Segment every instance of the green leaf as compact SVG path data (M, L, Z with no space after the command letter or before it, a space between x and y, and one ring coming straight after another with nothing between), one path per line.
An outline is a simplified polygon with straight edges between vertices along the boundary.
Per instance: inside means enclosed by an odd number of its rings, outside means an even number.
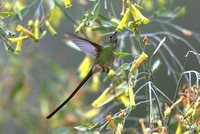
M89 123L85 123L79 126L73 127L76 129L80 131L89 131L94 127L93 124Z
M120 75L123 71L128 70L131 66L132 63L126 63L122 64L118 69L117 67L116 74L116 75Z
M132 54L124 52L116 52L118 51L114 52L115 55L119 57L125 57L133 55Z
M30 8L25 8L21 10L19 12L19 10L16 12L18 13L13 16L12 17L10 20L12 22L17 21L23 19L23 15L24 17L27 13L28 15L29 9Z
M19 19L20 20L24 19L23 18L23 17L20 10L16 7L16 12Z
M92 16L93 21L96 20L99 14L100 8L100 0L98 0L94 7L93 11L92 12L93 18Z
M17 14L13 12L0 12L0 17L4 17L2 18L13 16Z
M177 17L185 15L186 11L186 8L184 7L180 7L177 12L177 16L179 16Z

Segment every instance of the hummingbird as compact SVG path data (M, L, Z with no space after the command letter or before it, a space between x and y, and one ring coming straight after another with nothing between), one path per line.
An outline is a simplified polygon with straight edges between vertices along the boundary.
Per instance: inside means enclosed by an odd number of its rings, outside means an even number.
M109 67L111 66L114 61L116 56L115 55L113 52L116 50L117 46L117 40L118 40L117 36L117 32L116 32L110 36L109 37L107 42L106 45L100 45L88 40L75 35L70 33L66 33L64 37L64 43L68 44L70 42L68 41L73 42L73 44L86 54L91 56L94 58L94 62L93 65L87 75L83 79L80 83L74 90L66 100L62 103L52 112L47 116L47 119L49 119L56 113L73 98L73 97L81 88L95 73L103 71L109 71Z

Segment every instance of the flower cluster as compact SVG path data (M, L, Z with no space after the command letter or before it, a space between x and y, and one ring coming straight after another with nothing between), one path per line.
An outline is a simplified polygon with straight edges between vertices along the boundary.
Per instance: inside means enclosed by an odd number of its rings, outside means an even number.
M135 4L133 4L128 0L126 1L124 0L122 6L122 10L121 15L123 16L116 29L118 31L120 31L124 29L124 27L130 28L132 30L136 33L137 27L142 24L147 24L149 23L149 19L147 17L143 16L143 14L139 11L138 7L141 8L141 7ZM132 15L132 16L134 20L135 21L130 21L130 15ZM127 7L127 8L124 7L128 6Z
M21 51L22 42L28 39L33 39L33 41L37 42L41 39L46 35L46 31L43 31L40 35L40 29L43 24L39 20L35 20L33 23L33 20L29 20L28 25L30 27L26 28L21 25L17 25L16 30L16 31L20 33L19 37L15 37L7 38L13 43L17 43L15 50L15 54L19 54ZM57 35L57 33L51 25L47 19L45 22L46 29L47 28L52 35L55 36Z

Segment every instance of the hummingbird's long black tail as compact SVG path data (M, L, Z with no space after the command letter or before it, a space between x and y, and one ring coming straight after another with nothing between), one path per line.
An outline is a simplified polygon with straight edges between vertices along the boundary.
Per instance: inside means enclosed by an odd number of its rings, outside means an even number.
M49 119L50 118L61 109L64 105L68 103L79 90L85 83L93 74L93 67L92 67L89 72L86 76L77 87L65 101L61 104L51 113L45 118Z

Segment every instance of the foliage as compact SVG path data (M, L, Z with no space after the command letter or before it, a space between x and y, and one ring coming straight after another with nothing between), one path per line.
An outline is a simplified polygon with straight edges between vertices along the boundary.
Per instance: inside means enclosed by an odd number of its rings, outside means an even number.
M200 60L199 47L190 43L189 40L193 40L200 44L200 34L182 27L174 23L174 20L184 15L186 11L186 6L172 0L169 1L161 0L154 1L150 0L123 0L119 1L109 0L38 0L7 0L1 2L0 21L1 43L1 48L5 48L1 55L0 66L1 77L0 86L0 106L1 114L0 118L1 128L8 121L14 119L13 123L19 133L23 132L32 133L100 133L113 133L117 134L126 133L158 133L163 134L174 133L178 134L185 133L200 133L200 75L199 68ZM59 38L61 33L58 29L62 30L65 25L73 25L74 32L78 35L98 44L106 44L111 36L117 34L118 40L117 44L118 48L114 53L117 58L107 73L97 73L88 84L82 88L92 89L85 91L80 91L71 102L51 119L45 118L51 111L71 93L69 90L65 90L66 86L71 88L76 86L78 79L74 74L68 71L53 61L45 57L41 50L33 51L37 46L34 44L43 45L44 40ZM86 55L78 68L79 76L81 80L86 76L92 65L92 57ZM184 51L185 57L179 55L174 49L178 47ZM191 59L196 61L192 62L197 69L187 69ZM171 80L176 86L167 85L165 80ZM67 24L62 25L62 20L67 20ZM138 111L142 111L142 113L139 116ZM171 97L167 92L172 92ZM72 47L76 49L76 47L67 43ZM156 30L151 28L156 26ZM177 46L181 42L182 46ZM47 36L51 33L51 37Z

